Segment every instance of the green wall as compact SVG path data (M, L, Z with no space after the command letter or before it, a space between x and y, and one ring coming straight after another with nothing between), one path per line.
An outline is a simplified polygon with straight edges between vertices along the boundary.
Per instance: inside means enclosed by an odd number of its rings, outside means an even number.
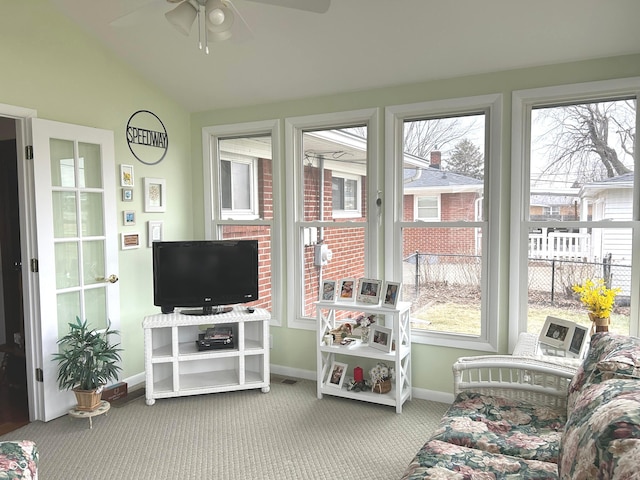
M504 97L501 190L502 198L508 199L510 187L511 115L511 94L515 90L627 77L640 76L640 54L618 57L516 70L346 93L337 95L309 98L266 105L233 109L224 109L191 114L192 140L192 167L195 178L199 178L202 168L202 127L328 113L428 101L488 94L502 93ZM466 350L413 344L412 356L413 386L422 389L444 392L452 392L451 364L459 357L483 353ZM271 354L271 363L281 366L311 370L315 369L315 338L312 332L287 328L286 308L280 327L272 328L274 348ZM499 352L507 352L508 305L509 209L504 207L501 212L502 234L500 238L501 268L500 299ZM196 218L202 218L202 203L203 188L200 183L194 183ZM202 225L196 222L194 226L196 235L203 235ZM384 139L382 139L380 154L384 159ZM383 179L384 170L382 164L379 173ZM384 133L384 115L380 129ZM284 251L290 251L285 244ZM432 372L439 372L435 377Z
M219 110L191 114L103 47L90 35L64 18L45 0L1 0L0 31L0 58L4 62L0 79L0 103L35 109L41 118L114 130L117 168L122 163L134 165L136 180L134 205L119 202L117 211L134 208L138 214L136 227L122 227L118 218L119 231L139 231L146 241L146 221L163 219L165 239L203 238L202 127L209 126L317 114L491 93L504 93L503 163L501 192L505 199L509 192L510 123L511 91L518 89L635 76L640 76L640 55L636 55L550 66L347 93L244 108ZM124 376L129 377L144 372L142 322L144 315L159 311L152 305L150 248L120 251L121 316L124 352ZM141 109L149 109L161 118L169 134L169 153L159 165L144 166L132 156L125 141L124 128L130 115ZM450 364L459 356L477 352L414 344L413 363L414 386L422 389L451 392ZM315 348L313 332L287 328L287 320L283 317L281 327L271 328L274 339L271 363L292 369L315 370ZM167 182L167 212L151 214L142 212L142 180L146 176L164 178ZM499 287L502 300L500 330L500 350L506 352L508 227L500 239L503 280ZM502 225L508 225L509 213L506 207L502 212ZM434 371L447 373L432 376Z
M133 203L121 203L120 187L117 193L118 230L140 232L144 244L140 249L119 251L119 266L124 377L144 372L142 320L145 315L158 312L152 304L151 250L146 247L146 221L151 220L164 220L164 234L167 239L192 238L193 226L191 187L190 132L188 112L114 56L89 35L67 20L46 0L12 1L2 0L2 12L0 16L0 58L3 64L0 79L0 103L37 110L38 117L114 131L117 174L121 163L134 165L135 182ZM163 122L169 134L169 148L166 158L156 166L143 165L129 152L125 137L125 127L130 116L141 108L153 111ZM143 213L143 177L157 177L167 179L167 213ZM137 213L136 226L122 227L121 211L132 209Z

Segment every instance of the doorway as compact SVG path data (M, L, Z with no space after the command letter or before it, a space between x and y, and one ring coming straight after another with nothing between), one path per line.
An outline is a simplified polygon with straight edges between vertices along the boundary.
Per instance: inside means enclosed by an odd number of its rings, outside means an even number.
M27 384L25 338L21 260L21 240L18 183L18 164L16 133L16 121L10 118L0 117L0 435L14 430L29 423L29 406Z

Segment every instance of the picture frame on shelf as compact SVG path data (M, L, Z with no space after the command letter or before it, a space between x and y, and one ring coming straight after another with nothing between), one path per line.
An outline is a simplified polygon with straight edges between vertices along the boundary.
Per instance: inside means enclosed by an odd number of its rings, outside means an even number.
M572 332L571 333L567 351L568 356L572 356L576 358L580 358L585 345L589 337L589 328L581 325L575 324Z
M378 304L380 300L381 286L381 281L377 279L360 278L358 284L356 299L358 302L370 304Z
M334 361L331 365L328 378L325 385L341 389L348 369L348 364Z
M121 233L121 250L131 249L135 249L140 247L140 237L139 233Z
M385 352L391 352L392 344L392 336L393 330L389 328L376 324L372 324L370 328L369 341L369 346Z
M148 247L152 247L154 241L163 241L163 221L148 221Z
M321 296L320 300L332 302L335 301L336 287L336 280L323 280L321 288Z
M131 226L135 225L135 211L129 210L124 210L123 213L123 225L126 226Z
M396 308L400 295L401 283L397 282L387 281L384 285L383 291L384 295L382 299L382 306L389 308Z
M571 335L576 324L570 321L550 316L547 317L539 336L539 342L546 345L566 351L570 341L571 341Z
M120 183L121 187L134 187L134 170L132 165L120 164Z
M133 200L133 189L131 188L122 188L122 201L125 202L132 202Z
M338 290L338 301L350 302L355 299L356 291L356 278L346 278L340 280Z
M165 179L145 177L144 182L144 188L145 196L144 200L145 204L145 212L166 212L166 183Z

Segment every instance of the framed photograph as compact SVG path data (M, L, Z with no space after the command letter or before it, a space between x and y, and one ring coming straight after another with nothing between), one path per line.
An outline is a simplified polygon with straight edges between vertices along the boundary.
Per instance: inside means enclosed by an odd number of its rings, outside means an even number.
M146 177L144 180L145 204L145 212L166 212L166 181L163 179Z
M140 237L139 233L121 233L121 246L122 250L140 248Z
M343 383L345 378L348 366L347 364L334 361L331 366L327 380L325 385L337 388L342 388Z
M125 202L129 202L133 201L133 189L131 188L123 188L122 191L122 201Z
M148 221L148 247L152 247L153 242L158 241L163 241L163 221Z
M358 302L373 304L378 304L380 299L381 285L382 281L375 279L360 278L358 285L357 295L356 298Z
M126 211L123 211L123 225L126 226L131 226L135 225L135 211L128 210L124 210Z
M352 278L340 279L338 290L338 300L343 301L352 301L355 299L356 287L356 279Z
M571 334L570 340L568 348L568 354L572 354L569 356L575 356L576 358L580 358L584 347L586 343L589 336L589 328L581 325L576 324Z
M336 287L336 280L323 280L322 284L321 299L323 301L328 301L332 302L335 301Z
M132 165L128 165L120 164L120 183L122 187L134 187L134 171Z
M371 327L369 339L369 346L387 352L391 352L392 344L392 329L381 326L382 325L373 324Z
M400 295L401 283L388 281L384 285L384 290L383 288L384 295L382 301L382 306L390 308L396 308L398 300Z
M539 342L546 345L561 349L566 350L571 339L570 335L576 323L550 316L548 316L543 327L539 337Z

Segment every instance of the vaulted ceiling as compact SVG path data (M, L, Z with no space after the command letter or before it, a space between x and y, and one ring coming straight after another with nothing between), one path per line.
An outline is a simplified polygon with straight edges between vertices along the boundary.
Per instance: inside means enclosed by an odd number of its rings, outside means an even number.
M251 30L251 35L241 41L237 38L210 44L209 55L198 49L198 28L194 25L189 36L182 36L163 16L177 4L162 0L51 0L61 11L191 112L259 104L482 73L640 52L640 0L332 0L329 10L322 14L242 0L231 0Z

